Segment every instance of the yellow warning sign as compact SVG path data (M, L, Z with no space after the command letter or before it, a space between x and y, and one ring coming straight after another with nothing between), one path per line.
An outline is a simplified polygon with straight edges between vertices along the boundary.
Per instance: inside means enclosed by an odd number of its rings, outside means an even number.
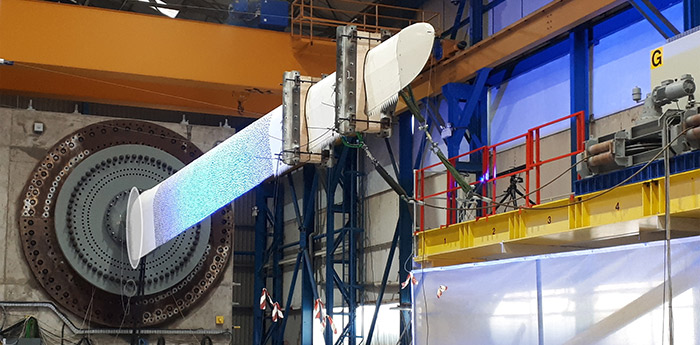
M654 69L662 66L663 64L663 46L658 48L651 51L650 60L651 69Z

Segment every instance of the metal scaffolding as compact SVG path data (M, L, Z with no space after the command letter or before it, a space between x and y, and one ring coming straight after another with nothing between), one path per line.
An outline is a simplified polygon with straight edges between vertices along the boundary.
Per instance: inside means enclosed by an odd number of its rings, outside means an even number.
M358 168L358 149L344 146L338 150L337 162L334 167L327 170L326 189L326 240L325 287L327 312L330 317L339 316L334 319L336 325L346 325L338 330L339 339L334 343L334 331L332 327L326 326L325 335L326 344L343 343L347 338L347 344L355 345L362 336L357 327L357 317L356 310L360 302L362 287L359 278L359 267L362 250L362 234L364 230L364 223L361 190L359 186L364 175ZM340 294L340 303L336 304L336 293Z
M280 301L282 293L282 271L280 265L282 256L281 247L283 236L283 191L274 184L265 183L256 188L256 200L255 249L254 290L256 294L261 292L264 288L270 290L273 300ZM276 323L271 322L270 317L266 317L260 308L254 307L254 321L253 336L254 344L264 344L271 339L274 345L281 344L281 333ZM272 240L268 247L268 240L271 236ZM269 233L268 228L272 228L272 233ZM257 302L252 304L257 307Z

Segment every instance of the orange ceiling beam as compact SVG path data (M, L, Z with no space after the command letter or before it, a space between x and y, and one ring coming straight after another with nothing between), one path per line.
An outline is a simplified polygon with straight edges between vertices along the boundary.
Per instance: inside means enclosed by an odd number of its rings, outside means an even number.
M0 90L36 96L154 108L250 117L259 117L281 104L281 84L283 71L298 70L304 75L318 76L335 71L335 43L316 40L312 43L292 37L287 33L183 20L50 2L26 0L0 0L0 58L16 62L14 66L0 66Z

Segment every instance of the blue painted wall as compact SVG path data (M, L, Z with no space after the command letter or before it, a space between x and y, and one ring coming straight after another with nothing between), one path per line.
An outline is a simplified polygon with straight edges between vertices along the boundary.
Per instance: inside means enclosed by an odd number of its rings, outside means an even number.
M491 88L489 98L489 115L491 120L490 135L490 143L496 143L524 133L529 129L554 119L570 114L569 58L568 54L531 71L522 74L497 86ZM569 122L562 122L556 126L548 127L541 135L547 135L568 128ZM511 145L523 144L524 140L511 143Z
M592 113L595 118L600 118L627 109L636 105L631 98L631 89L636 86L641 87L644 95L651 91L650 78L649 52L663 44L665 40L652 26L648 21L644 20L628 26L599 40L598 42L594 42L592 60ZM663 15L668 19L678 28L683 28L683 13L682 2L662 11Z
M650 92L650 71L648 63L649 51L665 43L663 37L645 20L639 20L609 34L601 35L600 32L608 28L594 28L593 36L603 36L592 45L591 65L591 111L596 119L636 106L631 97L631 89L635 86L640 86L644 93ZM524 133L528 129L566 115L570 114L569 55L563 55L555 58L550 62L521 74L491 88L489 94L490 140L492 144ZM508 21L517 20L518 11L522 10L519 0L510 0L495 7L493 12L501 14L500 20L506 25ZM682 3L678 3L661 11L676 27L683 27L683 14ZM563 122L544 131L543 135L551 134L568 128L569 124ZM504 8L498 13L500 7Z

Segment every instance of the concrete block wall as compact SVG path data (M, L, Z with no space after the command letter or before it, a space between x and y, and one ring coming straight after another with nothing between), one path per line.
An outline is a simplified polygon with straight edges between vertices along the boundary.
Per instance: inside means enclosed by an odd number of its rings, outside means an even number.
M0 277L0 299L4 301L51 301L50 297L45 293L30 271L20 247L17 214L20 207L21 193L31 171L52 145L65 136L83 127L101 121L113 119L104 117L14 109L0 109L0 211ZM189 311L185 317L163 326L169 329L179 328L184 329L223 329L230 330L232 325L231 310L233 274L233 265L229 265L218 287L214 289L203 303ZM224 128L197 126L188 126L172 123L157 123L187 137L204 152L213 147L216 142L223 140L233 134L234 130ZM51 332L60 334L61 325L54 315L41 309L7 309L6 326L26 315L36 315L40 325ZM166 343L198 343L201 337L190 335L185 336L166 336ZM125 340L111 336L95 336L94 339L100 344L122 344ZM43 122L46 130L40 135L34 134L32 128L34 121ZM88 321L79 316L69 315L74 323L80 327L88 327ZM215 325L215 315L225 315L225 324L221 326ZM212 337L216 343L230 343L227 336ZM66 340L79 340L66 329ZM46 342L55 343L61 340L47 339Z

